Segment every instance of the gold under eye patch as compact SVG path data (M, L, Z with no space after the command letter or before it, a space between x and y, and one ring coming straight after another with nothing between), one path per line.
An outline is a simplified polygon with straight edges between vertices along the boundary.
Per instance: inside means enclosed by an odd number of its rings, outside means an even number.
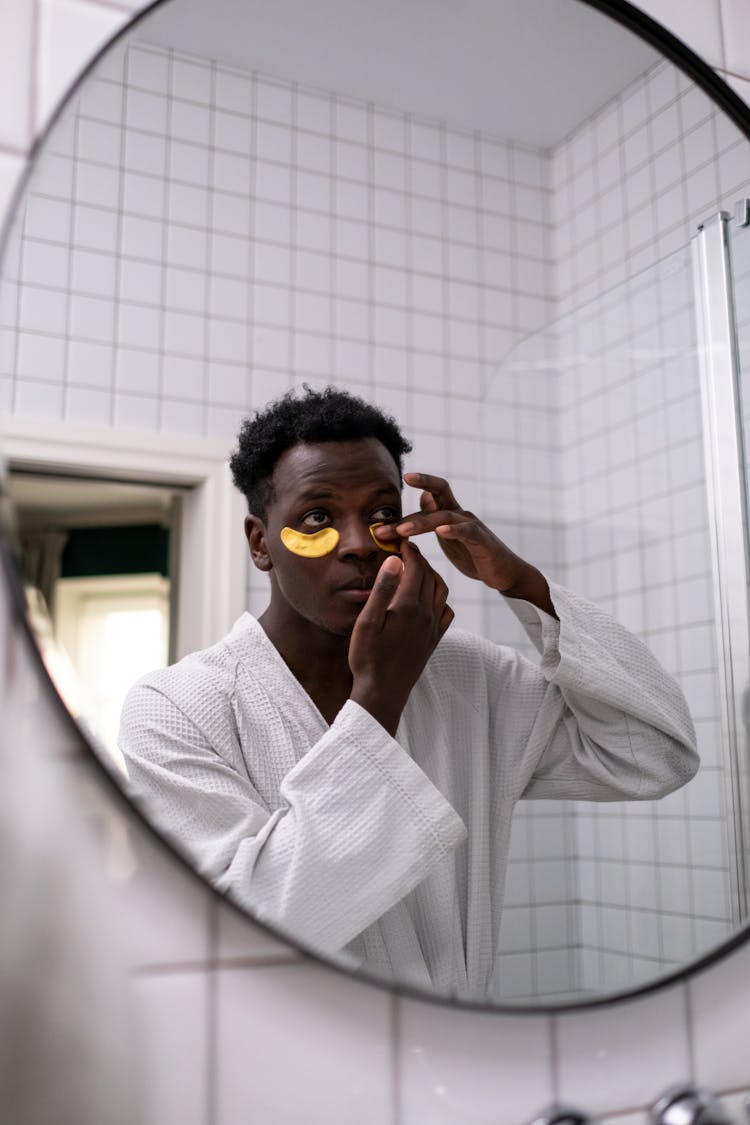
M280 536L282 542L289 551L301 557L312 558L322 557L334 550L339 540L339 533L333 528L327 527L312 533L302 533L285 526L281 531ZM395 554L399 549L397 544L381 542L374 534L375 528L382 526L383 520L370 525L369 530L374 542L381 550Z
M399 553L399 548L398 543L380 541L375 535L375 529L383 525L385 521L380 521L370 525L369 527L370 533L375 543L381 550L392 553Z
M281 531L280 536L282 542L289 551L302 557L315 558L321 557L333 551L339 540L339 533L333 528L329 527L323 528L316 532L307 534L298 532L288 527L284 527Z

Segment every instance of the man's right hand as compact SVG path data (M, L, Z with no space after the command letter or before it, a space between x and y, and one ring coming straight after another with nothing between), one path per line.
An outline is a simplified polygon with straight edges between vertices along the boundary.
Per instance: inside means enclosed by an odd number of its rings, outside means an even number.
M448 587L412 543L403 542L400 557L390 555L382 564L371 593L358 618L352 633L349 650L349 664L354 677L350 698L364 708L393 736L410 693L429 658L453 619L454 613L447 603Z

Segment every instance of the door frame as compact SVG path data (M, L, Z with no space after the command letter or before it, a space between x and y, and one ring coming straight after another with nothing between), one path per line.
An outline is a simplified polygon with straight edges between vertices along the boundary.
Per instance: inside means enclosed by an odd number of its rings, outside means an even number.
M248 555L242 527L247 505L230 478L227 446L220 440L134 431L0 415L0 455L7 468L66 473L122 481L135 481L184 488L179 531L176 610L175 659L217 642L246 608Z

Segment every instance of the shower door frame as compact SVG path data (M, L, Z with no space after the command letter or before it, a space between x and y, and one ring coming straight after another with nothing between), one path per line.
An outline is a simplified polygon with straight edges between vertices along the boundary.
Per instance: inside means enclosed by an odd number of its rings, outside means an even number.
M706 476L719 681L722 745L727 813L731 904L736 926L748 920L750 861L750 774L743 713L743 697L750 683L750 612L748 606L748 577L750 573L750 549L748 543L748 503L741 401L740 367L731 265L730 215L722 210L701 225L692 240L693 271Z

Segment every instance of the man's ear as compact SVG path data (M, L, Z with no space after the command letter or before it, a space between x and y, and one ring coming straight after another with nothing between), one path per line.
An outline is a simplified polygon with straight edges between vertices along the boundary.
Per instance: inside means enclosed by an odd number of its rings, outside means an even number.
M266 530L264 524L259 517L250 514L245 518L244 525L245 534L249 545L251 559L253 563L260 571L269 572L272 568L272 563L267 550L266 541Z

